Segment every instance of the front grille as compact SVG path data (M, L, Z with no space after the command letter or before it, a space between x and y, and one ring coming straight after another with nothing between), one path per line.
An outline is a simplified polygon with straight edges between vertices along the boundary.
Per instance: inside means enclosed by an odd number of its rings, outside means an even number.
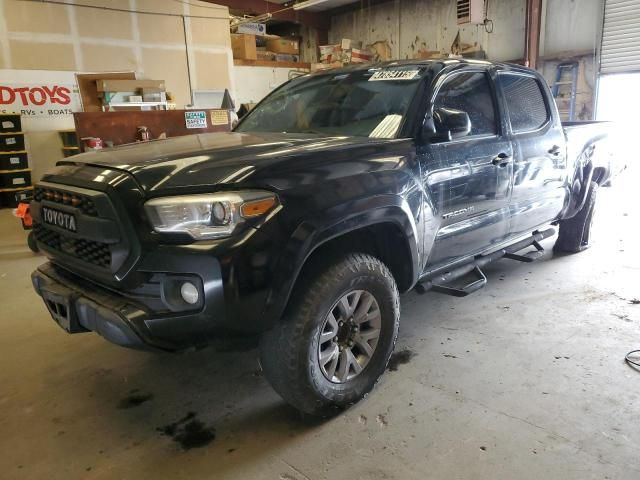
M92 199L88 197L74 193L67 192L55 189L36 186L34 193L34 200L38 202L45 200L51 202L74 207L79 209L83 214L96 217L98 215L96 207Z
M108 245L104 243L83 239L74 238L54 231L47 228L41 224L34 224L34 231L37 241L54 250L70 255L83 261L102 268L109 268L111 263L111 253Z

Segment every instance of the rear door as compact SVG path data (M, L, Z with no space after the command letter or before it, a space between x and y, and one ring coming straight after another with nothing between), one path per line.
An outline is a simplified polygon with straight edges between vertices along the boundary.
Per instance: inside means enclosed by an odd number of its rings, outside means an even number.
M566 154L564 134L552 99L547 88L538 76L533 73L516 71L500 71L497 77L498 88L502 93L510 127L510 135L514 149L513 178L513 188L510 205L511 223L511 234L516 235L528 233L541 226L556 219L563 208L567 193L565 180L566 168Z
M426 252L430 252L426 268L448 263L462 256L478 252L505 239L508 232L510 183L512 175L512 148L497 108L497 98L490 72L486 69L473 67L452 72L437 80L432 110L439 108L448 108L467 112L471 121L471 132L465 137L450 141L442 141L428 145L426 156L422 157L422 167L424 185L433 203L437 225L435 229L437 233L432 245L425 245Z

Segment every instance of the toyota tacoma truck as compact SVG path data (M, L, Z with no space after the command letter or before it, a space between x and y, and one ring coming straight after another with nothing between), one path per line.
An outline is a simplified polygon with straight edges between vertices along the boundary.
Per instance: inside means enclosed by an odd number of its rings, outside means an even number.
M318 72L292 79L266 97L230 132L186 136L96 151L61 160L36 186L31 209L38 246L50 259L32 274L33 285L56 323L69 333L95 332L114 344L141 349L184 351L234 337L259 339L261 367L272 386L288 403L309 414L329 415L364 398L384 372L396 342L400 316L399 294L416 288L464 297L487 283L481 267L500 258L530 262L542 253L541 240L557 233L556 250L576 253L588 247L598 187L610 181L606 126L595 122L562 125L551 93L539 73L520 66L477 61L443 60L393 62Z

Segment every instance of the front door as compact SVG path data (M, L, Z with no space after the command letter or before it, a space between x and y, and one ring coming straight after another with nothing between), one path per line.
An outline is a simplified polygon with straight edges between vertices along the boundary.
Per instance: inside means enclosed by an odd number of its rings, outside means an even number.
M466 136L452 140L437 141L427 146L425 154L421 156L423 181L434 210L436 236L432 238L426 237L425 250L428 254L426 270L449 263L459 257L477 253L503 241L509 232L509 202L512 174L512 144L504 134L505 126L501 124L496 105L496 96L489 73L483 70L463 70L448 75L438 82L433 111L443 108L466 112L471 122L471 130Z

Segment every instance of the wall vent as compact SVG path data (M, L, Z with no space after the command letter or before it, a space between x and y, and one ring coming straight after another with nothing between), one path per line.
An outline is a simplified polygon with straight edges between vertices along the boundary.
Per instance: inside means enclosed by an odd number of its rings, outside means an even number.
M485 6L485 0L457 0L456 4L457 22L459 24L480 24L484 23L485 14L484 10Z

